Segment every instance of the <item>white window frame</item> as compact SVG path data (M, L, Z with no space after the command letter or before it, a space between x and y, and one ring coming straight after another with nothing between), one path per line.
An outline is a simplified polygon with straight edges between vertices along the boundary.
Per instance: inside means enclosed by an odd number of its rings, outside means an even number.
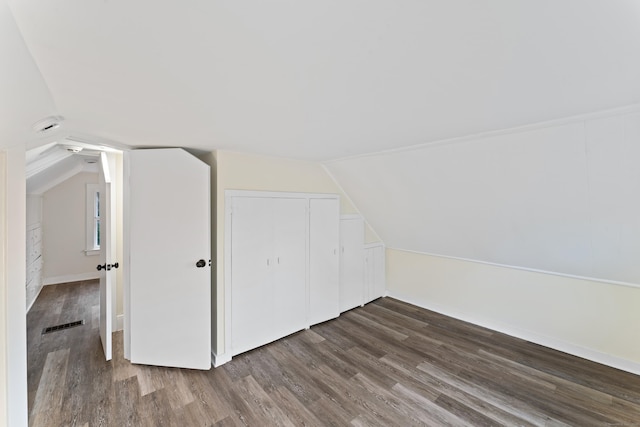
M99 213L97 207L96 198L99 197L99 192L100 188L99 184L86 184L86 247L85 251L86 255L98 255L100 251L100 247L97 241L98 237L98 225L100 221Z

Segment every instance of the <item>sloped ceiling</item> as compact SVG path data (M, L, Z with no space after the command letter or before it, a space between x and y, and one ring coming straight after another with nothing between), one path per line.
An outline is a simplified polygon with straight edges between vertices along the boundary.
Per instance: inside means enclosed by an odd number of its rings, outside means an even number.
M0 58L1 62L0 71L0 148L15 146L22 144L26 141L40 138L33 131L33 125L44 117L54 114L56 110L53 99L31 55L13 18L11 11L4 0L0 0Z
M640 102L640 2L633 0L373 0L277 1L188 0L176 2L106 0L8 0L19 29L68 130L134 146L182 146L201 149L227 149L322 161L509 127ZM22 84L10 93L12 101L32 98L42 115L50 114L52 102L41 89ZM0 82L3 89L35 72L24 57ZM7 40L3 13L2 54L21 44L14 31ZM3 105L3 119L14 114Z

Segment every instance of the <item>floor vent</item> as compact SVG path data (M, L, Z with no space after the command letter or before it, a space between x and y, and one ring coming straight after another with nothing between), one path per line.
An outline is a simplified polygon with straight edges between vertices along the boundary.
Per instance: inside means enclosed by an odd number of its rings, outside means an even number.
M45 334L61 330L72 328L78 326L82 325L86 322L83 320L78 320L80 321L76 321L59 325L47 327L42 330L42 334Z

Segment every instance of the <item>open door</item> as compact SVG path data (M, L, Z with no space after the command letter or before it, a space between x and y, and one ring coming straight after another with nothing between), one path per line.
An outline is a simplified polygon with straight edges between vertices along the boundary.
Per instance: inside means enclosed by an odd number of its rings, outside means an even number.
M112 228L111 201L112 184L107 155L101 152L99 171L99 198L94 202L98 204L96 208L99 213L99 219L97 237L100 250L100 263L96 268L101 272L100 277L100 323L99 328L101 340L106 360L111 360L112 356L112 314L114 270L118 266L117 262L113 262L114 251L114 245L112 241Z
M125 157L128 174L128 191L125 210L128 240L128 284L125 292L129 300L125 305L125 353L132 363L198 369L211 369L211 350L210 185L210 167L182 149L145 149L127 152Z

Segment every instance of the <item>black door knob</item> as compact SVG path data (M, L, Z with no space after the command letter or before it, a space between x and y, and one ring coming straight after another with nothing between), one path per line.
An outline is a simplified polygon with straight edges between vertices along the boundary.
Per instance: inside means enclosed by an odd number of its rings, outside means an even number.
M117 262L113 264L108 264L98 265L97 268L98 271L105 270L109 271L113 268L117 269L119 267L119 263Z
M196 267L201 268L205 267L206 265L206 263L204 259L200 259L198 262L197 260Z

